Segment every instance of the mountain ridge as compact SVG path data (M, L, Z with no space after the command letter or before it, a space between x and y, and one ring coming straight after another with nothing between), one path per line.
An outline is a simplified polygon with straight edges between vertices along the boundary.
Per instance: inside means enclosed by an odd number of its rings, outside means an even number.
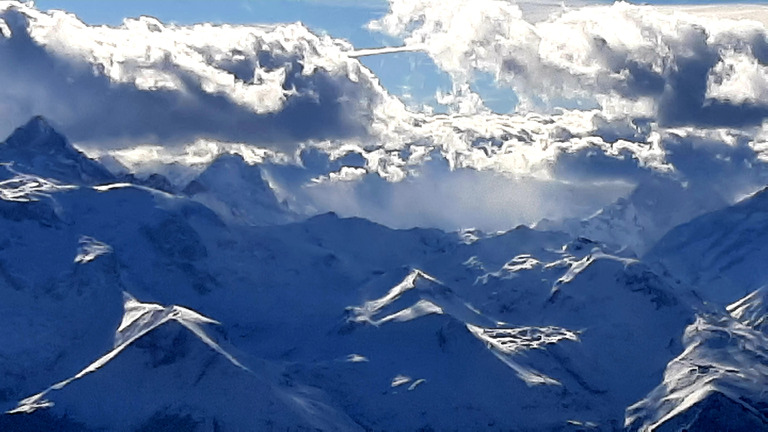
M33 338L62 351L80 339L81 345L59 370L37 369L25 386L15 384L2 406L17 413L0 421L21 431L41 424L131 432L162 423L201 431L216 428L224 431L272 427L330 430L492 429L617 430L624 421L629 429L669 414L656 401L668 372L676 370L696 341L713 341L701 357L735 354L717 344L718 321L701 321L700 314L729 314L725 321L747 340L755 340L764 320L764 289L726 308L709 307L699 285L624 248L571 234L520 227L502 233L446 232L434 229L394 229L360 218L342 218L332 212L303 219L279 202L261 170L236 155L222 155L186 189L164 187L163 179L155 176L156 188L120 175L96 185L56 152L36 155L36 170L25 173L3 165L8 180L0 181L0 228L10 234L0 244L0 287L9 303L1 316ZM761 215L761 203L750 200L691 221L695 225L732 214L707 229L714 235L750 219L738 215ZM41 119L31 120L28 137L42 136L40 145L63 144L68 160L91 166L66 140L44 139L53 129ZM23 327L38 309L48 310L44 327ZM21 349L24 345L7 335L0 337L0 349ZM680 404L685 418L700 418L695 404ZM732 410L726 399L702 399L706 403ZM122 397L138 405L131 413L120 409ZM228 388L237 395L232 402L219 396ZM26 152L21 133L11 143ZM9 356L8 370L25 370ZM751 395L749 388L735 381L734 387ZM28 353L42 364L48 356ZM75 170L48 169L62 163ZM251 194L240 193L243 184L252 187ZM219 324L203 333L201 324ZM132 376L138 381L138 391L130 388ZM748 356L734 363L743 369ZM125 426L109 424L119 417Z

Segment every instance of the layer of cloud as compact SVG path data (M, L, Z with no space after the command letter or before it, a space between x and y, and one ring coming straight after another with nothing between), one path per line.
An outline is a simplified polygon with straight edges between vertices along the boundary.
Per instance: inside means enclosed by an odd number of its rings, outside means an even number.
M765 118L768 113L768 46L765 27L757 21L714 20L706 13L687 14L625 3L579 8L579 2L532 7L498 0L391 0L391 12L371 27L403 37L406 49L424 50L453 80L453 90L439 98L451 107L447 115L414 110L389 93L355 56L393 50L360 51L344 40L316 35L300 24L257 26L200 25L188 26L167 25L151 18L129 19L120 27L92 27L63 12L42 12L17 2L0 2L0 133L5 133L38 113L46 116L78 146L144 174L163 170L182 184L222 153L239 153L252 163L262 163L287 202L306 212L331 210L366 217L395 226L426 225L452 229L466 225L497 230L546 218L587 217L637 186L674 183L720 203L729 202L764 183L768 146ZM492 76L498 85L511 87L521 101L518 113L505 115L490 111L473 86L477 76ZM708 207L696 204L676 221Z

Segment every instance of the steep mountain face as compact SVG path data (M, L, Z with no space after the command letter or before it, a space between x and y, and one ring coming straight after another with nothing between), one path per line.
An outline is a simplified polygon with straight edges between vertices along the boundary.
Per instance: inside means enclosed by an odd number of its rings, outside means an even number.
M768 268L763 264L768 248L768 192L764 189L736 204L721 210L703 215L673 229L658 242L643 258L648 262L660 262L677 277L694 286L703 299L724 305L734 301L768 282Z
M23 126L15 130L0 146L0 162L9 163L18 171L30 174L34 174L68 184L95 184L107 182L114 180L114 176L101 165L87 157L72 146L67 139L54 130L50 125L47 120L41 117L35 117Z
M686 187L671 179L657 179L640 184L627 198L622 198L602 209L591 217L582 220L576 219L567 219L563 221L542 221L536 226L540 229L560 229L578 236L584 236L594 240L610 244L624 246L638 255L644 254L671 229L698 216L727 206L727 202L715 194Z
M32 221L4 223L2 229L22 234L6 236L6 243L0 254L0 265L3 275L1 285L3 301L0 307L0 326L4 329L0 351L0 369L2 373L0 403L6 409L9 405L49 384L51 376L70 374L111 346L115 327L118 323L121 306L121 282L116 261L107 249L101 250L98 242L90 238L82 238L78 249L76 240L57 228L43 227Z
M734 318L743 324L756 330L768 333L768 288L763 287L754 291L742 299L728 306L727 310Z
M579 343L554 347L552 356L557 360L551 370L543 369L538 360L529 364L564 384L570 391L582 393L581 400L602 400L590 407L591 411L606 410L605 418L621 421L624 406L633 400L640 389L652 387L658 379L660 370L679 349L679 336L692 315L685 289L671 284L638 261L607 254L592 245L577 241L564 246L558 257L549 260L536 256L519 256L514 258L499 271L482 279L483 288L492 294L484 303L485 307L493 307L501 320L517 326L557 327L579 332ZM589 419L606 427L606 420Z
M714 430L759 431L768 430L768 402L765 396L767 343L765 325L767 314L764 285L767 277L763 266L765 235L766 191L762 190L735 205L704 215L671 230L644 258L648 262L657 263L693 288L708 305L702 308L696 321L685 330L685 351L667 365L662 383L643 399L627 409L626 427L633 431L701 431Z
M305 428L359 430L344 414L323 404L322 398L309 388L282 385L268 365L257 361L245 366L217 342L218 337L206 331L205 327L219 323L183 307L143 303L126 294L122 319L115 335L114 347L76 374L35 395L23 399L11 413L33 412L43 408L52 408L54 412L64 412L66 416L39 417L29 416L53 430L68 426L69 418L88 420L79 424L80 429L141 430L262 430L266 428L289 430ZM0 425L10 429L27 427L19 417L0 417ZM56 399L55 405L46 398Z
M709 314L701 316L685 332L685 351L668 365L662 383L644 399L628 409L627 424L629 430L656 431L698 431L711 430L768 431L768 398L765 394L765 389L768 384L768 368L765 363L768 356L768 337L762 324L768 315L763 302L765 294L762 288L729 306L727 314Z
M701 286L655 269L629 251L582 237L522 227L492 235L476 232L447 233L432 229L395 230L361 219L325 214L301 220L280 204L257 166L248 165L238 156L222 156L180 193L161 180L137 181L128 176L94 179L103 168L61 140L40 138L59 134L16 132L9 148L40 148L30 156L36 163L0 166L0 276L0 327L11 331L0 332L0 391L0 430L230 431L253 430L621 430L624 426L643 431L650 425L706 425L712 408L737 413L734 403L761 419L763 398L746 384L762 380L762 369L736 374L761 358L764 318L763 291L758 291L718 315L695 316L703 310ZM691 399L702 382L718 381L716 396ZM708 358L699 382L679 371ZM712 236L732 225L711 223ZM737 214L745 203L722 211ZM738 337L722 339L724 330Z
M272 189L266 181L259 167L247 163L239 154L225 154L220 156L209 165L201 174L184 188L183 193L202 203L213 210L226 221L254 225L266 225L278 223L285 223L298 219L288 208L286 204L278 201Z

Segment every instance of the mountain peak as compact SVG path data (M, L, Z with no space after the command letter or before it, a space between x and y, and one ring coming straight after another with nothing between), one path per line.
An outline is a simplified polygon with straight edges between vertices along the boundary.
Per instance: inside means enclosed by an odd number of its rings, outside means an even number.
M39 129L48 131L53 129L48 120L44 116L40 115L36 115L29 120L26 125L22 126L24 128L30 128L34 127Z
M41 116L35 116L24 125L15 130L0 147L0 161L7 162L13 162L14 167L27 174L32 174L70 184L91 184L114 180L114 176L104 167L99 163L91 159L70 144L68 140L51 126L48 120Z
M66 148L70 146L65 137L59 133L52 127L47 119L38 115L29 120L26 124L16 129L6 140L5 144L12 147L20 148L24 147L28 148L41 149L46 148L50 149L57 148Z
M293 219L293 214L284 202L279 201L272 187L264 177L264 173L260 166L249 164L240 154L227 153L219 156L194 180L187 185L182 192L209 207L226 220L237 221L253 225L267 225L287 222Z

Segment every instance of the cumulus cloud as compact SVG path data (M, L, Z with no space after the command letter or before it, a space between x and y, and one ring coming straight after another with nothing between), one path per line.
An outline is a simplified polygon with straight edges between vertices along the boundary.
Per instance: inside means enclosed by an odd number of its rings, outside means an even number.
M9 36L0 37L0 80L14 85L0 88L0 108L4 114L0 130L6 133L32 115L41 114L48 117L75 142L104 146L143 142L177 144L204 137L229 141L266 143L274 147L289 147L302 140L364 136L381 91L369 72L344 53L352 48L345 42L315 35L300 24L249 27L205 24L190 27L166 25L152 18L127 19L121 27L87 26L72 15L59 11L45 13L16 2L2 2L0 17Z
M500 84L512 87L521 99L523 109L553 108L575 100L599 105L609 115L651 116L661 125L733 126L738 127L759 125L768 114L768 100L760 96L760 88L751 89L757 98L734 97L725 99L711 96L726 93L738 84L748 80L755 87L761 87L755 63L765 64L766 44L765 27L757 21L714 20L705 16L663 12L649 6L637 6L619 2L609 6L592 6L565 11L547 20L535 23L526 21L519 5L501 0L420 0L392 0L389 14L371 24L372 28L404 38L406 45L413 44L424 48L439 66L461 82L466 82L479 72L492 74ZM733 53L747 57L747 61L732 61Z
M184 187L218 158L224 155L239 155L247 164L254 165L267 163L276 164L290 164L293 160L290 156L277 151L244 143L237 143L217 141L205 139L197 139L193 143L181 146L141 145L121 149L89 148L87 155L98 160L109 169L115 173L126 174L131 173L141 178L145 178L157 173L162 173L175 186L180 189Z
M724 53L720 61L710 70L705 97L723 102L730 102L736 104L755 104L768 99L768 67L761 65L756 58L744 53L734 51L728 53Z

